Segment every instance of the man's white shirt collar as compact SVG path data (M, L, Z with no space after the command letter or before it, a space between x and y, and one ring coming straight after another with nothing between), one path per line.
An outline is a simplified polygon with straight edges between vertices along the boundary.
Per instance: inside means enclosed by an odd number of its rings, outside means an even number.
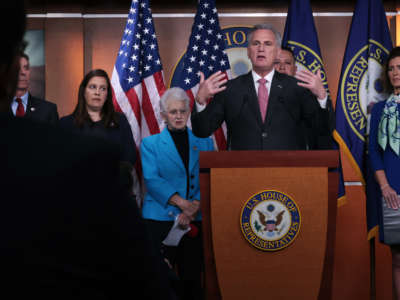
M269 86L272 81L275 71L275 69L271 69L273 70L271 71L264 77L262 77L253 70L252 69L252 74L254 82L257 83L259 79L263 78L268 81Z

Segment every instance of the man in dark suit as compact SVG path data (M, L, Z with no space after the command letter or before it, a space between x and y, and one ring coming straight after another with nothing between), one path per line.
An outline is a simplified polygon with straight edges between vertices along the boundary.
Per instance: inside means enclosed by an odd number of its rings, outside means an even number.
M20 66L17 89L15 96L11 104L11 110L13 115L22 117L22 116L36 121L45 122L53 124L57 123L59 118L56 104L50 102L43 99L38 98L31 95L28 91L30 84L30 72L31 72L28 54L22 53L20 55Z
M196 109L191 118L193 132L200 137L210 136L225 120L227 126L228 134L228 148L232 150L300 150L309 148L316 149L321 125L329 121L323 119L323 112L327 106L326 99L317 99L306 89L300 86L296 78L274 71L274 63L281 41L280 35L273 26L267 24L255 25L248 35L248 54L253 68L251 72L226 83L225 75L218 72L212 75L205 81L202 73L199 88L196 98ZM307 139L302 129L302 123L306 126L311 135ZM213 100L204 108L207 99L214 96Z
M323 118L330 121L320 125L329 127L327 128L320 127L320 133L318 137L317 146L318 149L332 149L334 141L332 134L327 134L333 132L335 125L335 118L334 111L332 108L332 103L330 97L327 93L322 80L320 69L315 74L304 68L300 70L297 69L295 57L293 51L287 47L282 47L279 51L274 64L277 71L294 77L300 81L298 84L306 88L319 99L327 99L327 109L323 110L324 115Z
M135 202L130 199L128 191L121 186L118 174L119 153L115 146L99 139L75 135L43 122L36 122L27 118L15 118L9 114L9 107L17 86L19 63L19 55L26 22L22 0L0 1L0 11L8 15L0 20L0 34L7 43L0 47L0 245L0 273L2 280L0 284L0 298L5 299L119 299L134 298L140 295L147 299L174 299L158 254L154 253L149 246L144 225Z

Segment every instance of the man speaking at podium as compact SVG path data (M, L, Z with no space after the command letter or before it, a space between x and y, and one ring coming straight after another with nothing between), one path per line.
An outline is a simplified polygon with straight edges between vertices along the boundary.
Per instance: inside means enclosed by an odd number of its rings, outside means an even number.
M193 132L200 137L206 137L212 134L225 120L227 127L227 146L229 150L297 150L318 149L318 136L331 133L321 133L320 128L330 128L322 125L330 121L324 117L328 99L317 99L309 90L298 85L298 81L293 77L274 71L274 63L281 44L281 37L274 27L268 24L255 25L249 32L247 53L252 65L252 71L235 79L228 81L223 73L217 72L205 80L201 73L200 85L196 98L196 111L192 113L191 120ZM303 125L307 128L308 136L304 135ZM213 96L213 101L206 105L207 100Z

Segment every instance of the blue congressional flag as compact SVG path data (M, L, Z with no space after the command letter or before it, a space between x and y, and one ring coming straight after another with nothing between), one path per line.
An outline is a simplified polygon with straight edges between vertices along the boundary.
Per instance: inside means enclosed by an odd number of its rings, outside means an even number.
M298 67L307 69L315 74L320 69L323 82L328 93L329 93L326 75L324 68L316 30L309 0L292 0L289 7L282 41L282 45L291 48L295 56L296 64Z
M319 45L318 37L314 22L311 6L309 0L292 0L289 6L282 43L282 46L292 49L296 60L296 64L299 69L305 68L314 73L321 69L321 77L325 88L329 96L328 83L326 73L324 69L323 62ZM345 203L345 189L341 165L338 170L339 176L338 205ZM336 150L338 148L335 144Z
M194 103L194 98L197 93L200 79L200 71L203 72L206 78L218 71L226 72L229 79L230 76L229 71L230 67L228 57L225 51L225 44L224 35L220 28L217 10L215 4L215 0L200 0L197 5L197 9L187 49L184 55L183 61L184 61L183 71L174 78L173 86L178 86L185 90L191 99L191 107ZM219 150L224 150L226 147L226 135L221 128L214 133L214 137Z
M363 184L373 176L366 170L368 158L366 152L369 129L368 120L372 106L379 101L385 100L387 96L383 92L383 86L380 78L383 66L392 47L392 43L384 9L380 0L358 0L355 9L347 42L339 83L336 107L336 127L335 138L359 176L360 180ZM367 188L372 192L367 194L367 217L369 237L373 237L377 229L379 207L376 202L378 195L373 194L374 189Z

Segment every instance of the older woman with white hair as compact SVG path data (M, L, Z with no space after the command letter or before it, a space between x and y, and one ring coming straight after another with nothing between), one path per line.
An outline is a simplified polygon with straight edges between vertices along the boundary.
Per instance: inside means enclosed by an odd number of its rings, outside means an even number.
M193 135L192 131L186 127L190 112L189 98L182 88L171 88L166 91L161 98L160 103L161 114L166 123L166 127L161 133L147 137L141 143L141 154L144 180L146 187L142 213L148 228L153 244L157 251L163 252L172 265L176 264L182 288L181 299L202 299L201 275L203 262L201 234L193 234L193 229L184 235L177 246L166 246L161 243L167 237L176 217L180 227L185 228L189 227L201 229L199 173L199 151L213 151L213 144L211 138L199 138Z

